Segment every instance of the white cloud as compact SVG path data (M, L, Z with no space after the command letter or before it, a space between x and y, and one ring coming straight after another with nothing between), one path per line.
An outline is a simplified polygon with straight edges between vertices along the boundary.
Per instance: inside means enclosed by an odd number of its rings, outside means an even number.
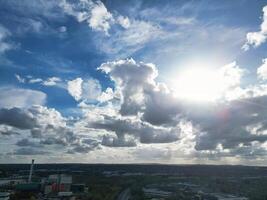
M105 92L104 90L98 97L97 100L101 102L106 102L114 98L115 95L112 89L113 88L107 88Z
M116 82L116 87L122 95L122 102L120 111L122 115L130 115L135 114L141 109L145 99L144 93L146 88L154 88L155 86L154 79L157 75L157 70L153 64L137 63L132 59L122 60L107 63L103 63L98 69L110 75L111 79Z
M44 81L40 78L29 78L28 82L31 83L39 83Z
M61 82L61 79L58 77L51 77L46 80L42 82L44 83L41 83L46 86L53 86L57 85L58 82Z
M149 63L137 62L132 59L103 63L98 69L107 74L114 83L103 92L99 81L91 78L87 79L77 78L68 82L68 91L79 103L83 116L74 120L64 118L59 112L54 109L38 106L29 107L25 109L0 109L0 124L26 131L30 131L33 137L40 142L41 146L55 148L60 145L61 149L70 154L77 153L86 154L90 151L107 149L114 151L112 147L122 148L135 147L130 149L144 148L146 144L158 151L154 153L148 152L144 157L154 156L158 160L166 159L171 160L176 156L183 159L189 158L198 159L205 158L209 159L236 158L236 156L241 158L254 159L266 153L266 116L265 107L267 100L267 86L263 84L241 88L241 79L245 71L234 62L219 68L216 72L223 81L226 92L240 90L242 95L237 95L231 99L226 98L221 101L214 103L200 105L183 101L175 96L172 90L165 84L157 81L158 71L155 65ZM7 137L14 135L13 130L4 130L1 134ZM135 154L127 153L123 156L135 155L137 160L142 156ZM38 142L35 148L40 147ZM123 151L117 151L118 154Z
M161 27L154 23L149 22L140 20L131 20L130 25L128 28L121 30L116 30L116 31L108 40L105 38L98 37L96 38L99 48L99 50L106 52L104 53L113 54L118 54L120 55L127 56L132 53L140 49L147 43L159 38L164 35L164 33L161 29Z
M10 108L15 107L29 107L33 105L41 105L45 104L46 100L46 94L40 91L35 90L18 88L12 87L1 87L0 90L0 107Z
M257 47L264 43L266 41L267 37L267 6L264 6L262 10L263 12L262 23L260 27L260 31L256 32L251 32L247 33L247 41L243 47L241 47L245 50L249 50L250 46Z
M98 1L86 0L80 0L74 4L69 1L65 0L60 1L60 5L66 14L73 16L76 18L78 22L87 22L88 26L93 29L91 30L103 32L106 34L104 35L109 35L109 31L112 27L112 25L117 24L118 24L125 29L129 28L131 24L131 23L128 17L117 14L113 15L112 13L108 11L105 5L101 1L97 0Z
M240 85L242 76L244 75L245 70L239 67L236 62L232 62L220 68L218 72L219 72L222 77L224 84L225 90L230 90L228 89L234 88Z
M82 95L82 84L83 80L80 78L76 78L76 79L69 81L68 80L68 84L67 88L70 95L73 96L76 101L80 100Z
M21 83L25 83L25 79L20 76L21 75L15 74L16 79Z
M154 65L143 63L138 63L131 59L105 63L98 68L108 74L115 83L115 87L121 94L121 103L118 109L119 113L122 115L119 119L114 116L103 115L103 118L96 118L96 122L91 122L93 128L102 129L115 132L118 138L130 134L139 137L139 141L143 143L159 143L177 141L180 147L184 146L184 154L188 148L192 148L189 153L200 152L208 150L216 151L231 156L235 154L227 154L223 151L231 150L233 152L237 151L238 145L244 145L249 146L256 141L260 144L264 143L267 139L266 135L261 134L255 135L245 130L247 125L253 126L256 122L258 132L264 131L266 126L264 120L266 115L263 109L266 99L266 86L259 87L241 88L241 79L245 71L234 62L220 68L216 72L223 83L224 91L223 95L228 95L227 92L234 92L238 89L242 90L243 95L236 95L234 99L229 99L223 96L223 100L210 105L200 105L183 101L173 96L172 92L166 85L156 82L157 71ZM181 120L186 124L191 123L194 131L190 130L190 139L183 134L189 126L182 125ZM113 139L105 139L110 145L113 144Z
M54 109L36 105L28 108L9 108L11 109L3 108L0 109L0 126L5 128L1 128L0 134L11 137L12 135L17 134L14 130L17 130L20 134L27 135L30 133L33 138L31 141L27 140L17 140L16 146L31 147L38 148L38 150L44 150L50 152L51 149L55 148L62 153L69 153L67 152L76 153L84 153L88 152L97 148L100 143L100 141L95 140L73 132L72 127L67 126L67 119L62 116L58 111ZM56 146L60 146L60 148ZM4 127L11 127L7 128Z
M263 59L262 61L262 65L257 69L257 73L258 77L259 78L263 80L267 80L267 59Z
M108 34L109 28L110 30L112 24L116 22L114 19L113 15L108 11L104 4L100 1L92 2L94 1L88 0L80 0L74 4L70 3L69 1L63 0L62 0L60 4L66 14L74 16L77 20L79 22L87 22L89 27L93 29L92 30L104 32L107 36ZM126 24L124 23L121 25L123 26ZM120 21L117 23L121 24Z
M112 14L109 12L107 10L105 6L102 2L98 1L100 2L95 3L92 8L91 11L91 16L89 20L88 21L90 27L94 30L100 31L104 31L107 35L110 28L110 23L114 20Z
M122 16L118 16L117 18L117 22L124 28L126 29L130 27L131 24L129 18L127 17Z
M103 98L107 98L104 93L102 95L102 91L101 86L98 80L90 78L90 79L83 80L82 78L76 78L76 79L69 81L68 82L68 86L67 88L70 95L73 96L76 101L82 100L86 102L95 101L99 99L97 98L101 98L98 100L103 100ZM102 97L99 96L103 95L102 96Z
M0 125L0 136L6 136L15 135L19 135L19 134L16 129L8 125L2 125L4 124Z
M131 46L136 45L136 44L141 45L150 40L156 37L158 37L161 32L160 29L160 27L154 24L148 22L142 21L134 20L131 22L131 26L126 30L122 32L117 35L118 37L119 38L127 44L127 46Z
M118 138L118 137L111 136L105 135L104 134L102 141L102 143L101 144L105 146L116 147L131 147L136 146L136 142L134 138L132 137L122 136Z
M98 80L94 79L86 79L88 80L84 80L82 84L82 99L89 101L92 100L97 100L98 98L101 94L101 86Z
M43 106L37 105L39 106L33 106L28 109L28 110L34 117L39 127L49 126L58 127L65 127L66 125L66 123L64 117L62 117L61 113L56 110L52 108L48 108Z
M154 126L148 123L142 121L138 119L126 117L116 117L102 116L105 117L101 120L89 121L88 123L88 127L96 129L102 129L107 131L116 133L116 137L110 136L104 136L102 143L108 146L114 145L115 146L135 146L135 138L139 138L140 143L170 143L176 141L180 139L180 128L175 126L170 128L163 127L159 126Z
M39 83L42 85L47 86L61 86L58 84L62 82L61 78L57 77L49 77L46 79L37 78L33 78L33 77L29 75L25 77L20 76L17 74L15 74L16 79L21 83L28 83L32 84Z
M0 53L3 53L9 50L14 48L14 45L6 41L9 36L10 38L11 34L8 29L7 29L0 24Z

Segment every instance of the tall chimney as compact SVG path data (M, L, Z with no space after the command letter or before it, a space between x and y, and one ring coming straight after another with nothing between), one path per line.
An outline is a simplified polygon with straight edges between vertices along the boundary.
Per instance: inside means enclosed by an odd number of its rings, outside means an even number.
M32 177L34 164L34 159L32 159L32 161L30 169L29 177L28 182L30 183L32 181Z

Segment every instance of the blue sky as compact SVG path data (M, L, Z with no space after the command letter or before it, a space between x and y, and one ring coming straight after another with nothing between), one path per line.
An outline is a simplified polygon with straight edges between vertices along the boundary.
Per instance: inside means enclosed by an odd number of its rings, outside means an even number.
M267 38L267 2L263 0L256 1L242 0L213 1L209 0L193 1L180 1L138 0L133 1L51 0L0 0L0 128L1 146L0 162L22 162L37 156L40 162L110 162L135 163L143 162L176 163L255 164L262 165L266 164L267 142L266 122L267 68L266 42Z

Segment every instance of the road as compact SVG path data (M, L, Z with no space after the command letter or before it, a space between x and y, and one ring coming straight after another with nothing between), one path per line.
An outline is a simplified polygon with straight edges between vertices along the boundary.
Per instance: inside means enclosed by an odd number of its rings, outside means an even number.
M121 192L118 197L117 200L129 200L131 195L130 193L130 189L128 188L127 188Z

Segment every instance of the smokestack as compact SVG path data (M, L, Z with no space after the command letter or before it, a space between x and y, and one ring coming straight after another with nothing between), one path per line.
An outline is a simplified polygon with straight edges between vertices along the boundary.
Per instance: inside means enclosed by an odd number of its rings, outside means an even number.
M28 182L31 182L32 180L31 181L33 172L34 163L34 159L32 159L32 163L31 164L29 177Z

